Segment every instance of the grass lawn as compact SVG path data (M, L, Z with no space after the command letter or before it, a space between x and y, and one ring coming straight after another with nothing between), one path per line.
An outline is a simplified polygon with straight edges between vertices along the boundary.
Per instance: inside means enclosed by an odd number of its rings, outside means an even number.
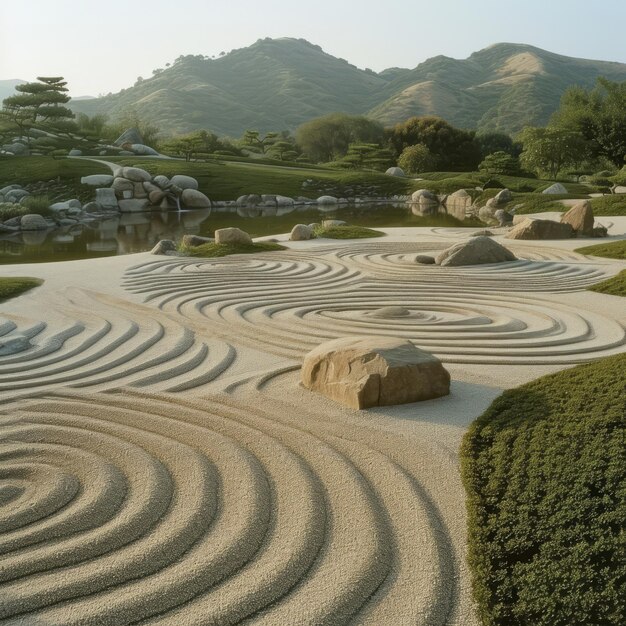
M589 255L615 259L626 260L626 239L624 240L619 240L576 249L575 252L585 255Z
M343 239L354 239L380 237L385 235L386 233L365 227L345 225L347 226L334 226L326 228L322 227L315 229L315 235L320 238Z
M590 290L601 293L618 296L626 297L626 270L624 270L615 276L588 288Z
M474 422L465 437L461 450L463 479L468 496L469 555L474 591L483 624L490 626L528 625L541 626L623 625L626 596L624 560L623 525L626 518L626 471L624 419L626 412L625 353L539 379L501 395L479 419Z
M626 215L626 194L619 194L615 195L607 195L597 198L592 198L591 203L594 214L595 215L621 216Z
M285 246L272 242L256 242L251 244L237 244L209 243L198 246L180 246L179 251L189 256L207 258L215 258L238 254L248 254L272 251L284 250Z
M154 175L159 174L170 176L177 174L186 174L198 180L200 190L212 200L233 200L244 194L276 194L291 197L304 196L314 198L324 195L346 196L373 195L389 196L399 194L407 194L417 188L415 181L389 176L378 172L368 171L347 171L300 167L301 168L259 164L254 161L234 161L194 162L133 158L109 159L123 165L130 165L145 169ZM360 192L358 187L371 189L366 193ZM306 187L301 186L309 180L314 182Z
M0 302L5 301L11 298L19 295L42 284L43 280L37 278L23 277L0 277Z

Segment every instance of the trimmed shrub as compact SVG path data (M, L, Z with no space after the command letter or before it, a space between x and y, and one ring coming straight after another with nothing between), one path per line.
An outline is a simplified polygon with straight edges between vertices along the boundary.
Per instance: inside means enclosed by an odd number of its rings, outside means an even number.
M626 386L624 380L626 354L622 354L551 375L502 394L471 427L464 439L461 452L463 480L468 494L469 554L474 594L482 621L487 626L531 625L536 626L619 626L624 623L626 599L626 570L624 556L623 527L626 516L626 468L625 445Z

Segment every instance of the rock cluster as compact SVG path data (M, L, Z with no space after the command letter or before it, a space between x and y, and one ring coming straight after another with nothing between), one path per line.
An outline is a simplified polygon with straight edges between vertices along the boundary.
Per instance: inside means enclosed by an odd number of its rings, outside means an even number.
M362 409L370 407L401 404L426 400L448 395L450 390L450 375L437 358L419 349L408 340L389 337L364 336L337 339L320 345L306 356L301 371L301 381L306 388L322 393L335 401L351 408Z

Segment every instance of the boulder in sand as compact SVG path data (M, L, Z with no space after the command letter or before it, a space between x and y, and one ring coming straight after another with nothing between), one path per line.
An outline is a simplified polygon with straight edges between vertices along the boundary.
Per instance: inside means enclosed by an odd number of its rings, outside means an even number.
M511 231L505 237L509 239L534 240L568 239L573 237L575 233L571 225L566 223L561 223L550 220L528 218L513 227Z
M583 200L575 205L564 214L561 218L561 223L569 224L574 230L578 236L592 236L594 224L594 217L592 208L589 200Z
M158 242L151 251L151 254L158 255L165 255L172 252L176 252L177 250L175 242L171 240L165 239Z
M232 227L215 230L215 241L219 244L231 243L236 244L253 244L252 240L249 234L235 227Z
M462 266L508 262L517 260L514 254L509 250L500 244L488 237L474 237L467 240L456 244L440 253L435 260L437 264L443 266Z
M296 224L293 228L290 234L290 241L303 241L312 239L314 237L314 233L313 228L307 225L303 224Z
M301 381L306 388L319 392L346 406L357 409L414 402L436 398L449 394L450 384L450 375L437 358L419 349L408 340L390 337L367 336L342 338L323 343L306 356L301 371Z

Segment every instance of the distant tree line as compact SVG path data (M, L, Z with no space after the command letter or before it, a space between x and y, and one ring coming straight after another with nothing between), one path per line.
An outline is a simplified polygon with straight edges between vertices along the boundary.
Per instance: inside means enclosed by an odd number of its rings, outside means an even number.
M515 138L501 132L481 132L457 128L437 116L417 116L388 128L364 116L334 113L313 119L299 126L293 134L288 131L261 132L255 129L247 129L240 138L219 137L207 129L164 138L156 125L144 122L135 109L127 109L112 122L104 115L73 114L65 105L70 100L63 77L39 77L36 82L17 86L15 95L5 99L0 114L0 142L16 134L28 138L31 129L36 128L93 142L112 142L130 127L139 129L147 145L187 160L218 156L246 157L290 162L322 164L332 168L384 170L398 164L409 176L431 171L482 171L488 175L522 175L556 178L560 175L579 176L596 172L604 182L623 165L626 153L626 82L615 83L601 77L590 91L575 85L563 95L560 106L546 127L525 127Z

